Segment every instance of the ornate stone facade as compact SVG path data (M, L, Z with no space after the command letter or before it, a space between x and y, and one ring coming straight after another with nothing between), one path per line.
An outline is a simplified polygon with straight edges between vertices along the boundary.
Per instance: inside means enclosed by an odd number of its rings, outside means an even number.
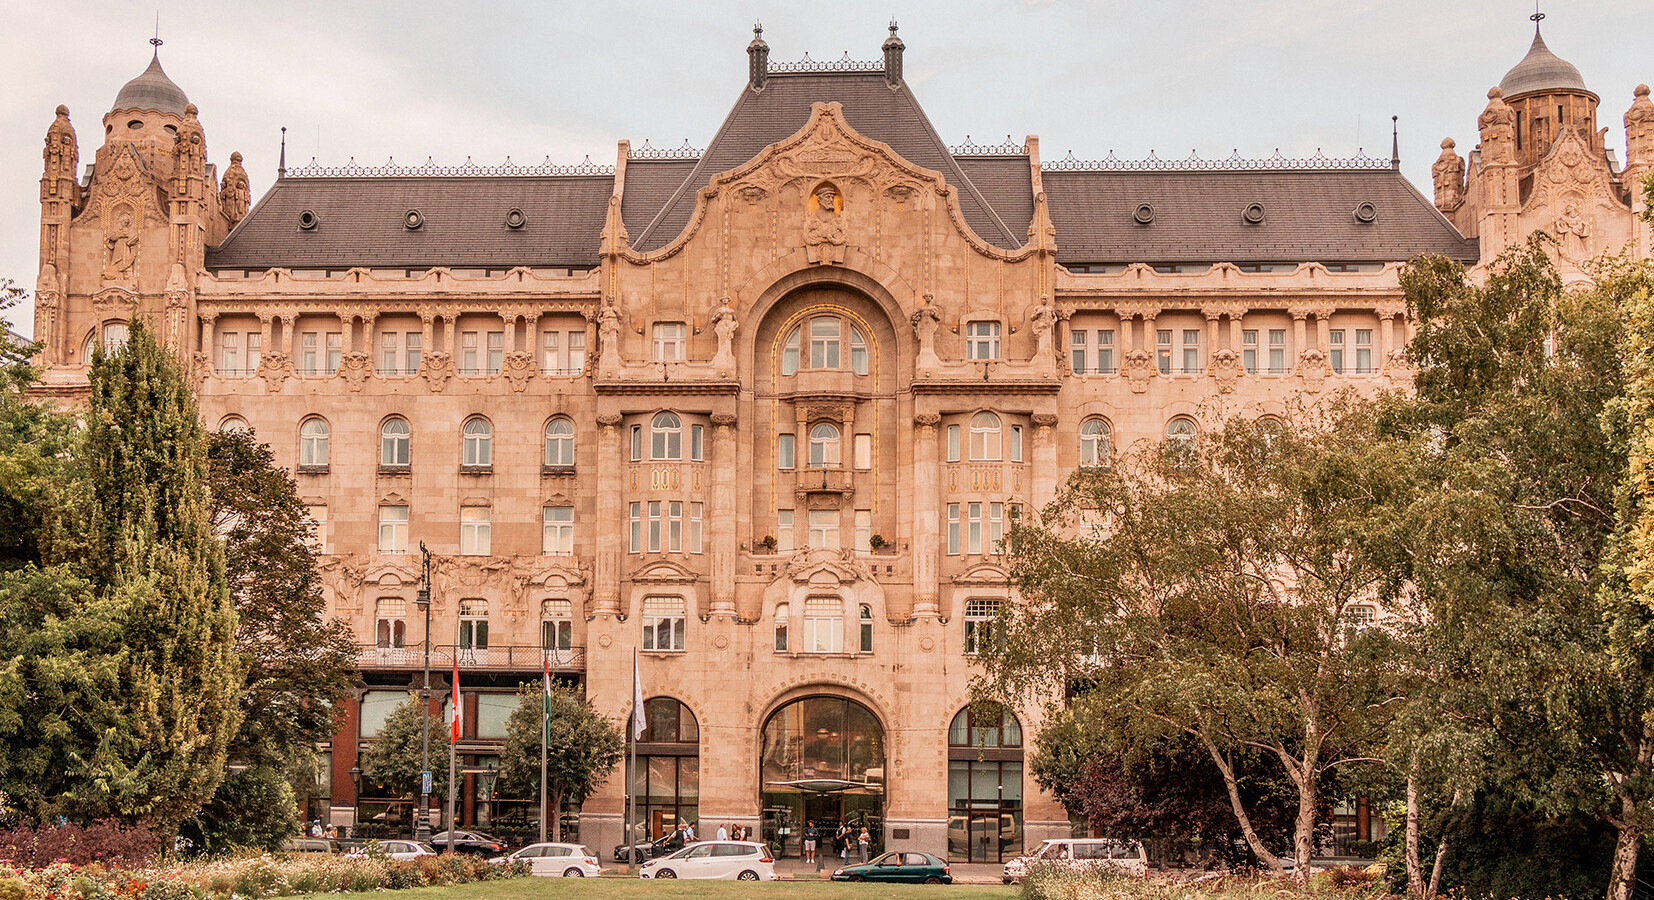
M773 66L760 34L737 109L705 151L664 154L619 142L614 168L288 172L255 207L238 154L218 180L193 108L155 65L121 93L88 182L77 181L78 145L65 108L46 131L37 334L45 342L43 394L83 397L89 346L147 315L195 362L208 425L253 428L291 469L318 525L329 610L358 629L363 683L331 748L332 818L378 815L395 786L351 785L356 748L418 677L426 634L417 599L421 543L431 551L431 651L439 697L457 660L468 712L461 752L472 770L496 753L513 687L550 666L618 720L630 715L634 650L651 707L641 810L650 830L684 817L756 825L797 853L798 817L869 816L881 842L977 860L1069 831L1066 814L1027 777L1011 734L1038 728L1037 707L984 731L963 718L975 648L1012 597L999 542L1014 515L1052 500L1066 474L1125 446L1235 415L1270 416L1338 392L1406 388L1409 329L1396 272L1416 252L1479 257L1386 162L1194 172L1041 162L1038 143L948 151L912 105L893 28L880 64ZM1483 263L1527 227L1557 231L1568 261L1631 235L1625 173L1607 167L1593 132L1564 129L1529 183L1503 99L1493 97L1467 185L1450 142L1432 173L1438 205L1481 239ZM583 805L581 839L606 851L620 838L625 792L619 776ZM1654 162L1646 90L1627 118L1634 167ZM468 776L461 820L499 823L513 806L488 803ZM993 779L993 798L971 793L974 777ZM949 740L992 732L999 747Z

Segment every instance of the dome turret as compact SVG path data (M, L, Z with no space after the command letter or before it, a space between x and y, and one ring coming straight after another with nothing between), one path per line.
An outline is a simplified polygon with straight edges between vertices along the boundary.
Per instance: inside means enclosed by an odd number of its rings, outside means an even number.
M1574 91L1589 93L1579 72L1575 66L1558 57L1548 49L1536 24L1535 36L1528 52L1518 64L1506 73L1499 85L1507 98L1535 92Z
M111 110L129 109L152 110L182 117L189 102L184 92L164 73L159 62L158 51L144 72L124 85L117 96Z

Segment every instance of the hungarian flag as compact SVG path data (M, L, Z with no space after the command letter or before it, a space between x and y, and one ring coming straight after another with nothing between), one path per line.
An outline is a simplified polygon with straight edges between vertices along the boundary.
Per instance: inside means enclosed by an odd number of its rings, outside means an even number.
M544 666L543 715L544 742L549 746L549 720L551 711L552 693L552 682L549 669L549 656L543 656Z
M647 731L647 721L644 698L639 671L637 653L634 648L634 707L632 721L632 729L634 742L641 739Z
M463 709L460 690L458 657L456 653L454 662L453 682L451 704L452 708L451 733L450 743L455 744L459 741L462 733Z

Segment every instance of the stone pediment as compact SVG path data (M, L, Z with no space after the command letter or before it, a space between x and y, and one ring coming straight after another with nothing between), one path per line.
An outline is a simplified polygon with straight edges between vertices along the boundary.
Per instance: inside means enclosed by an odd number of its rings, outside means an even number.
M1534 171L1531 191L1523 212L1549 207L1554 215L1559 213L1558 204L1562 197L1578 197L1593 202L1610 201L1622 207L1612 188L1612 176L1605 158L1594 150L1575 128L1564 128Z
M871 244L876 225L869 211L881 204L917 215L930 215L933 208L945 212L963 239L984 256L1011 261L1029 258L1039 249L1034 243L1013 251L1002 250L981 239L965 221L956 192L941 173L910 163L887 144L869 138L849 126L839 102L814 102L808 122L791 137L771 145L738 168L713 176L710 185L700 189L688 224L676 238L658 250L645 253L621 247L622 256L639 263L662 260L680 252L712 221L727 227L729 214L769 209L778 221L799 229L803 239L782 241L809 249L812 262L842 264L842 243ZM832 188L835 205L830 211L819 206L822 186ZM712 214L721 203L722 217Z
M681 564L668 560L661 560L644 564L632 573L629 578L633 583L656 584L682 584L693 583L699 580L699 574Z
M1009 582L1009 573L1000 566L990 563L980 563L954 576L952 580L954 584L961 585L986 586L1006 586Z
M875 582L874 573L849 550L806 549L798 552L789 560L781 577L796 584L847 585L860 581Z

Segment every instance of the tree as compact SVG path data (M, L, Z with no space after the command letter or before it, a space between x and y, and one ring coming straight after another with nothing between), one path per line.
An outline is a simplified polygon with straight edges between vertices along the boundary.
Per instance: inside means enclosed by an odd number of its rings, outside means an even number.
M1094 684L1089 698L1133 726L1138 742L1188 736L1217 768L1241 834L1260 861L1280 872L1282 848L1267 846L1242 788L1237 762L1243 754L1267 758L1293 784L1296 806L1290 851L1298 878L1308 873L1328 772L1355 763L1377 763L1370 753L1388 714L1377 673L1391 644L1385 630L1350 627L1352 606L1387 602L1401 587L1394 575L1401 547L1401 516L1411 492L1406 459L1398 449L1377 439L1375 419L1368 408L1349 403L1286 430L1237 419L1197 439L1176 439L1127 451L1109 466L1080 470L1038 520L1013 529L1012 577L1021 599L1002 610L1004 640L977 657L985 669L978 690L1003 697L1060 695L1075 678Z
M91 398L86 414L86 538L89 551L81 563L102 596L112 604L123 630L119 696L131 712L131 730L106 736L90 766L96 774L76 801L127 821L147 818L167 835L211 797L224 770L227 747L240 722L239 700L243 673L235 651L235 613L225 579L223 545L213 531L207 488L207 441L193 396L173 352L159 344L142 321L133 321L125 347L95 352L90 376Z
M194 853L218 854L239 848L252 848L267 851L278 851L285 840L301 832L301 825L293 789L281 772L268 764L230 770L224 777L212 799L191 819L185 822L180 832L190 843Z
M1425 639L1446 728L1471 731L1489 749L1478 786L1545 815L1593 815L1617 829L1619 846L1607 886L1612 900L1629 898L1638 850L1654 798L1654 668L1635 641L1635 524L1642 506L1627 448L1648 422L1635 397L1627 404L1623 351L1639 357L1638 336L1626 332L1624 311L1649 289L1646 264L1606 259L1592 266L1595 287L1566 293L1548 257L1546 239L1538 236L1495 261L1482 288L1471 283L1459 265L1439 258L1414 261L1403 274L1402 285L1419 330L1410 350L1418 366L1417 396L1395 419L1396 432L1429 452L1419 454L1430 489L1409 512L1416 547L1409 569L1426 618Z
M26 398L23 392L35 380L36 372L28 361L39 345L17 339L0 321L0 570L40 562L61 522L62 489L70 480L72 453L76 448L76 431L72 417ZM0 280L0 314L15 307L25 294L8 280Z
M338 706L348 689L355 666L355 638L347 622L323 619L325 609L306 512L289 471L276 465L268 445L258 443L252 434L219 432L210 435L208 481L212 497L211 518L216 531L224 537L226 578L236 610L236 645L247 669L241 698L242 724L228 748L231 757L243 765L273 765L290 774L311 768L316 743L332 738Z
M418 796L423 769L421 765L421 727L427 723L418 694L410 691L407 699L390 713L373 743L362 750L359 759L364 776L391 787L398 797ZM450 736L448 725L438 716L430 716L428 720L427 742L433 759L446 754ZM447 765L433 765L433 797L444 797L447 791Z
M547 808L540 813L550 817L552 841L561 840L561 810L566 799L579 803L602 785L624 755L625 738L619 726L601 715L578 690L556 685L548 696L540 685L524 685L518 690L519 704L507 720L507 737L501 752L500 790L509 796L537 798L540 788L541 739L544 734L547 764L546 775ZM548 717L542 733L542 711Z

